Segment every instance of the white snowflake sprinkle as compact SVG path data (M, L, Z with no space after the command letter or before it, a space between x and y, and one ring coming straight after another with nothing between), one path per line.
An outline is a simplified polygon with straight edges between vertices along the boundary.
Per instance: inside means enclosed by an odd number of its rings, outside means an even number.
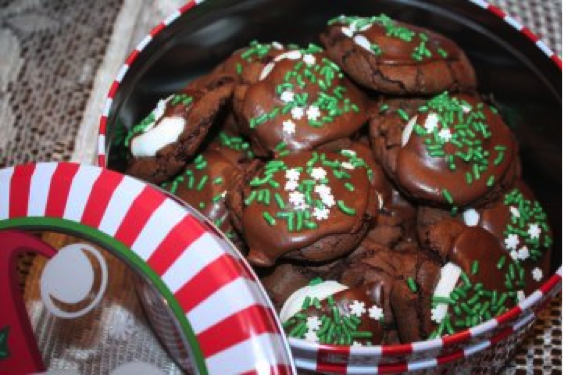
M307 320L306 324L308 329L312 331L316 331L316 330L320 329L321 325L321 321L318 317L314 316L310 317L308 317Z
M293 109L292 107L291 114L293 119L298 120L302 119L304 115L304 109L301 107L294 107Z
M316 121L321 115L319 108L316 106L309 106L307 110L307 118L312 121Z
M521 260L525 260L529 258L530 256L529 249L525 246L524 246L518 250L518 259Z
M336 202L333 195L331 194L324 194L320 196L321 198L322 203L329 208L334 206L336 203Z
M372 319L380 321L384 316L384 313L382 308L376 305L373 305L369 310L369 317Z
M443 141L448 142L449 142L452 136L451 132L449 128L442 128L438 134L442 139Z
M314 191L321 196L324 195L329 195L331 194L331 190L330 186L326 185L317 185L314 187Z
M315 207L313 211L313 215L315 218L315 219L319 221L328 219L329 215L329 210L325 208L319 208Z
M347 149L343 149L345 150L341 150L341 154L348 157L355 157L357 155L356 151Z
M306 341L313 342L315 343L319 341L319 339L316 333L317 332L312 331L308 331L305 335L305 337L304 337Z
M282 44L276 41L275 41L271 43L274 48L278 50L282 50L284 48Z
M528 232L528 233L532 239L538 239L542 231L537 223L530 224Z
M538 282L542 280L543 278L543 271L539 268L537 267L532 270L532 276L534 280Z
M516 261L518 258L518 252L515 250L514 250L509 253L509 254L512 259Z
M292 191L289 195L289 200L294 206L298 206L304 203L304 196L301 192L297 191Z
M518 209L516 207L512 206L511 205L510 209L509 209L512 215L517 218L520 218L520 213Z
M290 91L284 91L281 95L280 97L283 102L286 103L292 102L294 99L294 92Z
M526 298L524 291L520 290L517 292L517 296L518 302L520 302Z
M444 319L447 312L447 310L446 309L438 308L438 306L435 307L431 309L431 320L439 324Z
M315 65L316 61L315 57L311 54L307 54L303 57L303 61L309 66Z
M472 107L468 104L463 104L462 107L463 112L465 113L469 113L472 109Z
M357 300L355 300L349 305L350 313L358 317L359 318L366 312L365 303Z
M515 234L510 234L509 236L505 238L504 243L505 241L505 247L508 249L515 250L519 244L520 241L519 240L518 236Z
M113 329L108 331L110 337L119 340L125 341L130 340L132 335L135 333L136 323L134 318L132 314L123 309L119 309L115 315L116 319L115 324Z
M357 341L353 341L352 346L353 347L362 347L363 345L363 344Z
M291 120L287 120L283 122L283 132L290 135L295 133L296 126L294 122Z
M285 190L288 191L294 191L298 186L298 182L294 180L290 180L286 182L285 186Z
M327 174L326 170L325 169L321 167L316 167L318 168L314 168L311 172L311 177L312 177L316 180L321 180L325 178Z
M304 211L309 209L310 207L311 206L304 202L299 204L294 207L296 211L297 210Z
M295 181L299 180L300 174L301 173L297 170L292 168L293 169L290 169L286 170L285 176L286 178L287 179L291 181Z
M432 133L437 126L438 124L438 116L434 113L430 113L427 117L424 126L427 132L428 133Z
M344 168L350 170L354 170L355 168L351 163L347 162L342 162L341 165Z

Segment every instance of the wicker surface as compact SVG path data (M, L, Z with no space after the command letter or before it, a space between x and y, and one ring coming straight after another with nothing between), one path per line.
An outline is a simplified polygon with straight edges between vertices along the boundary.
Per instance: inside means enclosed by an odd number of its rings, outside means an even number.
M0 0L0 97L0 167L31 161L60 160L93 161L97 123L109 85L128 52L156 23L182 3L178 0L101 0L93 2L78 2L71 0ZM530 337L507 368L505 373L561 373L561 298L557 298L545 311ZM494 3L539 35L557 54L561 55L561 0L495 0ZM149 355L146 359L164 355L156 342L148 340L146 345ZM139 317L139 324L147 324ZM176 372L169 367L169 373Z

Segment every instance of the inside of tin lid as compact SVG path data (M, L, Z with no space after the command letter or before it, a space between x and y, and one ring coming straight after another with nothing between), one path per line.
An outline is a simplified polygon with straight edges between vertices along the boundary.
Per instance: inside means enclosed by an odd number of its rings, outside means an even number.
M4 251L0 251L0 276L8 278L0 283L4 300L14 302L4 307L0 318L0 367L18 373L77 374L171 374L196 373L191 351L162 297L148 281L137 273L111 249L82 238L54 232L25 232L8 231L0 233L0 241ZM17 268L17 272L6 272Z

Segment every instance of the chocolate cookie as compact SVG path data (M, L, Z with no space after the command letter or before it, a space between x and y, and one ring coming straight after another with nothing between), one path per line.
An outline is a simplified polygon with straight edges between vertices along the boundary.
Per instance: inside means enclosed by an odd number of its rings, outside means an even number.
M479 226L491 232L498 240L500 244L513 260L521 264L525 271L525 279L526 285L524 289L525 295L529 294L539 287L545 280L545 276L549 274L552 242L551 233L546 214L540 204L534 197L532 191L519 179L514 188L506 192L496 201L484 208L467 208L454 218L468 226ZM418 231L420 240L424 243L428 241L429 229L435 224L450 217L449 212L429 207L420 207L418 213Z
M464 53L454 42L437 33L394 20L383 14L379 16L365 17L338 17L330 21L327 30L321 35L321 39L330 57L355 81L368 88L387 94L436 94L445 90L452 91L473 91L477 85L474 70Z
M196 152L220 112L231 98L233 87L231 78L217 77L207 80L204 85L200 80L190 85L181 92L159 102L156 108L140 123L130 130L125 140L125 146L129 148L130 156L127 168L125 173L153 183L161 183L171 178L179 172Z
M248 260L256 266L272 266L279 257L316 262L325 262L339 258L353 249L365 235L370 221L375 214L377 202L374 186L369 179L372 172L364 161L353 153L345 152L339 154L326 152L301 152L269 161L262 168L254 164L254 172L239 179L238 185L229 191L229 205L235 218L234 222L241 231L250 249Z
M309 285L298 290L289 297L281 310L280 317L285 330L289 337L301 338L313 342L325 344L359 346L380 344L383 338L383 331L384 312L380 305L373 303L363 291L357 288L351 288L333 281L324 281L315 278Z
M432 296L431 320L436 324L436 328L430 336L432 338L470 328L505 312L519 302L524 296L523 289L525 285L524 270L518 263L513 261L500 245L496 237L481 227L469 227L449 218L431 227L428 248L443 257L445 264L441 271L439 280Z
M344 148L349 142L350 136L356 133L367 120L366 109L366 97L348 81L335 63L328 59L320 47L311 45L307 48L290 50L278 55L264 67L257 82L239 85L234 94L234 107L240 122L241 131L250 138L253 150L259 156L283 155L289 152L308 150L319 148L334 150Z
M299 289L308 285L317 275L306 267L301 266L290 262L280 262L273 267L266 269L262 268L257 270L262 284L275 307L279 312L289 296Z
M398 99L382 103L372 116L370 129L374 150L386 172L404 194L422 203L448 209L455 215L461 207L472 206L477 207L495 200L505 190L512 185L516 176L515 159L517 148L514 137L495 109L475 97L464 95L451 95L443 93L423 103L417 100L404 100Z

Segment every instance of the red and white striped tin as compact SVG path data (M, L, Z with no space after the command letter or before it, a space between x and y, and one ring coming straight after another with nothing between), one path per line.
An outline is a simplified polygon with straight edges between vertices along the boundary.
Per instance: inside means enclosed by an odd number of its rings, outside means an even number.
M562 268L560 268L536 291L518 305L500 316L467 330L448 336L431 340L401 345L386 345L366 347L353 347L321 345L294 338L289 340L296 367L300 369L324 373L360 374L391 373L420 370L432 370L442 373L490 373L497 372L502 368L531 329L538 313L562 288ZM156 36L184 14L202 1L191 1L155 27L138 45L125 62L111 86L100 122L98 156L98 163L106 166L106 134L108 120L114 97L129 69L135 62L137 58ZM482 8L499 17L518 31L526 38L530 40L561 70L562 64L561 59L529 29L497 7L482 0L467 0L476 6Z
M161 331L161 337L184 369L195 367L200 374L270 373L275 374L290 374L294 371L289 349L275 312L257 278L243 258L213 226L162 192L138 180L103 168L69 163L40 163L23 165L0 170L0 230L9 229L60 231L91 240L105 247L128 264L146 287L141 295L146 305L159 314L151 317L161 321L168 331Z

